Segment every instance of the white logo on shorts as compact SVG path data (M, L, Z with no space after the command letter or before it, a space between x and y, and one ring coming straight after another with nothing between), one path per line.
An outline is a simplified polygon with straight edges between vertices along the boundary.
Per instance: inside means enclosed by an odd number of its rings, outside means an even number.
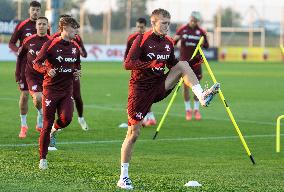
M46 99L45 102L46 103L46 107L49 106L50 106L51 100Z
M37 85L33 85L32 87L32 91L36 91L37 89Z
M76 48L72 48L72 54L76 54Z
M24 83L21 83L19 84L21 89L25 88L24 87Z
M144 118L141 112L136 112L136 118L141 120L142 119Z

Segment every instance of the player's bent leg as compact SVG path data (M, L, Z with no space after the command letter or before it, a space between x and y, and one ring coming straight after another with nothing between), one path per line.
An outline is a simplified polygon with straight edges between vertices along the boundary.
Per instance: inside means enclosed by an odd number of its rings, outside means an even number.
M21 123L21 130L19 134L19 138L25 138L27 133L28 127L26 120L26 118L28 111L28 104L29 92L25 90L22 90L20 95L19 104L20 111Z
M140 121L133 125L129 125L128 130L126 136L121 148L121 172L119 182L118 180L117 185L119 188L126 189L133 189L132 183L129 177L128 172L129 163L131 158L134 145L139 136L142 125L142 121Z

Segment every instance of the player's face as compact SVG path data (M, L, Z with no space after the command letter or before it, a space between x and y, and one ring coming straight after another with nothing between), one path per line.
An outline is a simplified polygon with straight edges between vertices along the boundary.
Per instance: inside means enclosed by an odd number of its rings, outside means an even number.
M137 32L141 33L141 34L145 32L146 31L146 27L144 23L142 23L136 22L136 28Z
M189 23L190 27L194 28L195 27L197 26L198 22L198 20L194 17L191 16L190 19Z
M155 33L157 33L161 35L166 35L169 30L170 22L170 18L164 17L161 15L160 14L157 18L156 16L156 20L152 22L153 29Z
M76 34L78 33L78 29L76 29L69 25L66 26L62 29L64 29L63 32L65 31L66 36L70 39L74 39Z
M33 20L37 20L37 19L40 15L41 8L39 7L30 7L29 10L29 14L31 19Z
M45 35L47 34L48 24L46 20L44 19L38 19L36 23L37 34L41 35Z

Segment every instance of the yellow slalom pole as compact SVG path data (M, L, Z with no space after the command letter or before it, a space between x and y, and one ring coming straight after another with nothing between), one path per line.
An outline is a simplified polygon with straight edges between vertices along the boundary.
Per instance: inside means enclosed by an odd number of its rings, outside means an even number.
M283 55L284 53L284 46L282 45L280 45L280 47L282 51Z
M279 153L280 151L280 122L282 118L283 120L284 116L284 115L282 115L277 118L276 133L276 152Z
M223 103L230 118L237 132L244 147L253 164L255 164L254 158L253 157L250 151L242 134L238 126L230 109L227 103L221 90L220 88L219 93L219 95ZM207 60L200 46L199 48L199 52L201 55L203 59L203 61L214 83L217 83L217 81L215 77Z
M153 140L155 139L159 132L169 111L172 105L174 100L177 95L177 93L183 82L183 78L180 78L180 80L177 86L169 103L164 113L160 122L159 123L158 127L157 127L155 135L153 136ZM204 40L204 37L202 36L199 41L191 58L191 59L196 56L196 55L198 51L198 46L199 48L202 44Z

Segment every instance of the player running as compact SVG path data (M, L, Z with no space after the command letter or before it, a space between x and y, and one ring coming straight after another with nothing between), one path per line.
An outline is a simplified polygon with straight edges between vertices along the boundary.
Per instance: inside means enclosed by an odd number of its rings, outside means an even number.
M204 39L203 48L208 48L209 46L207 39L206 32L202 29L200 28L199 24L198 24L201 19L201 16L199 12L195 11L194 10L191 14L189 23L179 28L174 38L175 43L176 45L179 40L181 42L180 51L180 56L179 60L182 61L189 61L200 39L203 35ZM186 120L191 120L192 118L192 110L190 102L189 90L189 86L187 86L184 82L184 96L186 115ZM193 113L196 120L201 120L201 115L199 109L199 101L196 95L194 95L194 109ZM202 79L202 72L201 63L193 65L191 67L199 81Z
M34 68L39 72L44 74L43 89L43 97L42 101L43 105L43 128L40 134L39 145L40 160L39 167L41 169L47 169L48 167L46 158L50 141L50 134L54 134L59 128L64 128L70 124L73 116L73 77L79 77L81 72L80 69L80 49L78 44L74 40L79 25L75 19L68 17L60 20L60 24L61 36L46 42L34 62ZM56 110L59 118L54 122Z
M187 85L190 86L193 91L197 96L202 106L207 106L219 89L219 83L215 84L209 89L204 91L201 87L197 78L191 68L189 63L185 61L177 61L174 55L174 44L172 39L166 35L169 29L170 21L171 16L169 12L163 9L157 9L152 12L150 19L151 19L152 30L137 36L133 43L125 61L124 66L126 70L131 70L131 77L129 83L128 108L128 131L121 148L121 174L117 186L123 189L134 189L128 174L129 161L131 160L133 146L138 138L142 124L143 119L149 110L152 104L163 100L173 89L182 76ZM165 75L165 67L169 68L169 70Z
M83 101L81 95L80 82L80 78L78 77L74 77L73 88L73 96L78 115L78 122L83 130L86 131L90 128L88 126L86 122L86 121L83 116ZM83 42L81 38L78 34L76 34L74 39L80 47L80 53L82 57L86 58L87 56L87 52L84 46ZM53 37L51 38L55 38L60 36L61 35L61 31L60 30L51 36ZM61 15L59 19L67 17L72 17L69 15ZM60 25L60 22L59 23ZM60 26L59 27L60 29Z
M13 34L12 35L9 44L9 48L16 53L18 53L19 49L22 45L25 38L37 33L36 26L36 21L40 14L41 9L41 5L40 3L36 1L32 1L29 5L29 13L30 17L27 19L19 23L16 27ZM28 127L26 119L28 111L28 101L29 95L28 86L26 80L25 73L26 61L27 63L26 57L24 57L18 62L17 62L15 74L16 82L18 83L20 92L19 106L20 110L21 124L21 130L19 134L20 139L21 138L25 138L27 133ZM36 127L40 126L41 113L38 113L38 118L37 116L38 121ZM16 45L19 40L19 46Z
M33 66L33 62L42 47L44 43L51 39L49 35L47 35L48 25L48 19L45 17L39 17L36 22L36 25L37 33L33 35L26 38L25 39L22 46L19 50L19 54L18 56L17 63L22 61L25 57L27 58L27 62L25 70L25 74L26 80L28 86L29 92L32 96L34 105L38 111L37 124L36 130L41 131L42 127L43 127L42 116L42 89L43 75L35 70L34 70Z

